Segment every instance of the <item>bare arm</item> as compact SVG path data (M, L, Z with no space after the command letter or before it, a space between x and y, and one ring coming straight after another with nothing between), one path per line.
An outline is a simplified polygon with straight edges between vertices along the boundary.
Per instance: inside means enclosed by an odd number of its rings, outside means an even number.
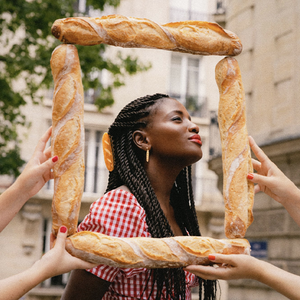
M61 300L81 300L83 299L88 300L101 299L108 289L110 284L110 282L103 280L91 273L84 270L74 270L71 274Z
M0 288L1 300L17 300L34 287L46 279L61 274L66 273L74 269L83 269L94 267L94 265L83 261L70 255L65 249L65 242L67 235L66 227L62 226L63 230L59 232L57 238L55 246L30 268L16 275L10 277L6 279L0 280Z
M300 294L298 287L300 284L300 277L278 268L271 264L247 255L227 255L215 254L208 257L216 264L221 264L220 267L193 265L186 267L186 270L193 273L202 278L211 280L218 279L228 280L244 278L253 279L263 283L267 285L288 298L294 300L300 300Z
M57 160L57 157L51 158L51 149L49 148L45 150L46 144L51 134L51 126L43 136L42 136L37 145L33 155L23 171L11 187L9 187L4 193L0 195L0 233L18 212L28 199L37 193L49 179L53 178L51 170Z
M258 184L255 187L255 192L261 191L265 193L271 197L278 202L282 204L291 216L296 222L300 227L300 191L292 181L284 175L284 174L267 156L259 147L255 142L253 138L249 136L249 141L251 148L258 160L258 161L253 159L253 166L257 173L248 175L248 179L253 182Z

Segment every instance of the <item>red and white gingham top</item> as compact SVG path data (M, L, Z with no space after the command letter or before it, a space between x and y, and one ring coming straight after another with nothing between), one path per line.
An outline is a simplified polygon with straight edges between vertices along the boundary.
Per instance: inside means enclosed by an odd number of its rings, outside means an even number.
M152 237L147 229L146 218L145 212L136 199L133 194L120 189L116 189L109 192L91 205L90 212L79 226L77 231L90 231L99 232L110 236L123 237ZM108 290L102 299L148 299L152 285L152 277L149 281L147 289L144 291L145 285L151 271L144 268L116 268L104 265L100 265L88 271L104 280L112 282ZM186 299L191 299L191 288L198 285L197 277L193 273L185 272L186 276ZM156 287L151 296L151 300L156 294Z

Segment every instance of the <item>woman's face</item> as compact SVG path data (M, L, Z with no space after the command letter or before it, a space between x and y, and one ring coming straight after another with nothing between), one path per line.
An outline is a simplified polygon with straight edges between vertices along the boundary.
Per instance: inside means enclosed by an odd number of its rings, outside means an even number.
M177 100L170 98L164 98L154 107L154 111L150 115L150 122L146 130L151 145L150 156L150 160L156 157L165 160L178 162L183 164L183 166L187 166L201 159L202 155L201 145L202 145L201 139L198 133L199 131L199 127L191 121L191 118L185 107Z

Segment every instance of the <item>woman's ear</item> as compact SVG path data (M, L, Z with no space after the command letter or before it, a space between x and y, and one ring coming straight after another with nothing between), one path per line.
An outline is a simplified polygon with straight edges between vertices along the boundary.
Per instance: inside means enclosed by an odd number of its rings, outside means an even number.
M149 149L149 144L147 136L145 131L141 130L136 130L135 132L134 130L132 137L133 135L133 140L136 146L140 149L144 150Z

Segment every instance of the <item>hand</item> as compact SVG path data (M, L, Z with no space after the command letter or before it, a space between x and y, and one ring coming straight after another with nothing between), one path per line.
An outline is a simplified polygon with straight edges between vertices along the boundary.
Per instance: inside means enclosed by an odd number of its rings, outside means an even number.
M250 146L253 152L259 161L252 159L254 169L258 172L254 174L248 174L248 180L258 184L255 187L255 193L261 191L265 193L281 204L283 204L290 199L297 197L299 197L300 193L299 189L295 185L291 180L287 178L281 170L272 162L258 145L257 145L252 137L249 137Z
M46 132L40 139L31 158L17 180L16 183L19 188L21 193L28 199L36 194L44 185L48 180L53 179L53 174L51 170L59 158L56 156L50 159L51 153L51 147L45 150L46 144L50 137L52 130L51 126Z
M97 264L93 264L88 262L86 262L71 255L65 250L65 246L67 235L67 229L65 226L61 226L56 239L52 233L50 237L50 242L51 250L46 253L36 264L43 264L43 269L47 270L49 273L47 277L51 277L65 273L66 273L74 269L88 269L97 266Z
M259 261L256 259L248 255L239 254L237 255L231 255L213 254L208 257L216 266L191 265L186 267L185 270L195 274L195 275L207 280L215 280L217 279L228 280L244 278L250 278L255 279L257 272L259 272Z

